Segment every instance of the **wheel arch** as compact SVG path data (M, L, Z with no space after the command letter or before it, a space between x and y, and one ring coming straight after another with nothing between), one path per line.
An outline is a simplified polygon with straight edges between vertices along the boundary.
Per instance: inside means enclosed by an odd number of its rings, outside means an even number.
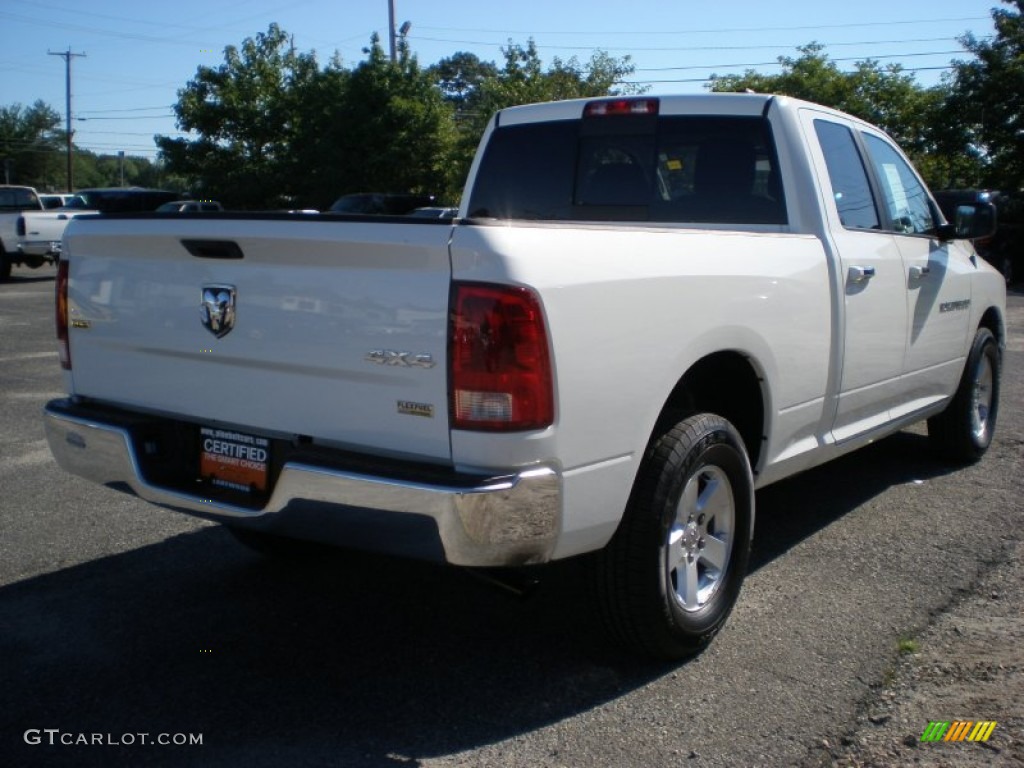
M1001 352L1005 347L1006 337L1005 332L1004 319L996 306L990 306L982 315L977 326L980 328L984 327L990 330L995 338Z
M705 412L717 414L732 423L742 437L752 469L757 469L764 453L767 431L768 394L766 377L751 357L735 350L728 350L709 354L696 361L677 382L662 408L657 421L652 439L666 427L691 414Z

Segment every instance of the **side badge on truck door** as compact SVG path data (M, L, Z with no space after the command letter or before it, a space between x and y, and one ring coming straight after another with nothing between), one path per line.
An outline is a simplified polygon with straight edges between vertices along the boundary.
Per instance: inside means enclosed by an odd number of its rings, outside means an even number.
M202 287L201 314L202 324L218 338L223 337L233 329L235 320L236 290L234 286L222 284L210 284Z

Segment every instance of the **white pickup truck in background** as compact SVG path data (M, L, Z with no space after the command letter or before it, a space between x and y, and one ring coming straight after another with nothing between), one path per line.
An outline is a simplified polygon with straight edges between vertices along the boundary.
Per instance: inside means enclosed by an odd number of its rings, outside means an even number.
M990 443L997 417L1006 292L1002 277L977 257L966 238L982 235L983 204L963 205L949 225L905 157L882 131L849 116L801 101L757 94L561 101L502 110L491 120L471 170L457 220L223 213L181 218L113 215L72 220L58 276L58 337L68 396L46 405L49 446L64 469L155 503L225 523L242 541L265 550L299 538L479 567L524 566L586 554L602 611L615 638L643 654L673 658L701 650L726 621L746 573L757 489L924 419L939 452L960 462L979 459Z
M31 187L11 185L0 185L0 282L7 280L14 265L22 265L34 269L59 261L63 234L69 220L79 215L97 213L83 208L50 210L45 207L46 198L57 198L58 204L65 199L83 204L75 195L40 195Z
M61 256L63 235L70 220L78 216L94 214L99 212L83 208L62 208L37 212L25 212L19 216L16 226L17 238L17 250L23 263L42 265L42 263L57 263Z
M19 249L19 222L24 212L42 212L45 208L36 190L32 187L13 185L0 185L0 283L10 278L12 266L22 264L36 269L51 260L41 256L25 257Z

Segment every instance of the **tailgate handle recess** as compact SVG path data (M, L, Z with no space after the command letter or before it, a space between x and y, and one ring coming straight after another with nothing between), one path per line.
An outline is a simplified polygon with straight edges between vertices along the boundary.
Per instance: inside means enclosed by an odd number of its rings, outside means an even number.
M243 259L244 254L236 242L228 240L206 240L182 239L181 243L193 256L201 258L228 259Z

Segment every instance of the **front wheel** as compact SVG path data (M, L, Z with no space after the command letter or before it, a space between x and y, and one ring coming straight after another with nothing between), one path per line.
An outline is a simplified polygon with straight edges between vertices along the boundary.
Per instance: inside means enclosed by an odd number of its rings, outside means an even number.
M998 412L1001 366L1001 355L995 338L988 328L979 328L975 336L958 389L945 411L928 420L928 430L930 441L941 454L955 461L970 462L979 460L992 442Z
M684 419L654 439L648 449L620 527L604 551L595 559L597 599L610 632L618 642L642 654L664 659L679 659L703 650L722 627L736 601L747 568L754 515L754 496L752 474L742 438L728 421L714 414L698 414Z

